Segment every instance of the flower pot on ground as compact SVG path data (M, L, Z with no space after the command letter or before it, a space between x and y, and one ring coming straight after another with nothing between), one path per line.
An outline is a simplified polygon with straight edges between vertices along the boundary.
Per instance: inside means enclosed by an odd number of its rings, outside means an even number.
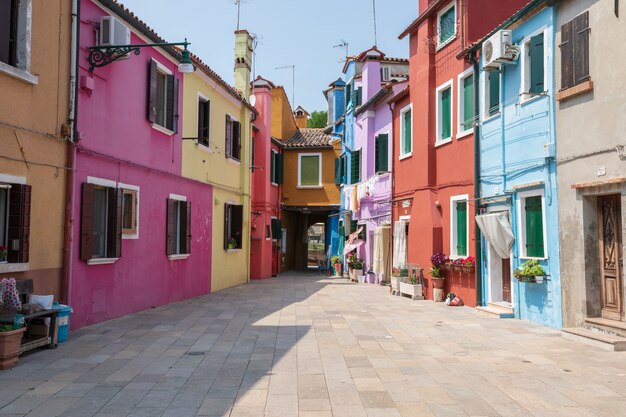
M21 340L26 328L24 327L14 330L13 326L9 325L10 326L0 326L0 370L8 369L16 365L19 357Z
M399 282L400 290L401 294L405 295L409 295L414 301L418 299L423 300L423 289L421 284L417 280L415 276L414 276L409 280Z
M341 256L336 255L331 257L331 263L334 267L335 273L338 276L342 276L342 261L343 261Z
M366 278L362 273L359 275L357 275L357 279L359 284L361 284L365 283Z
M432 281L434 290L435 289L443 289L444 287L444 279L442 278L433 278Z

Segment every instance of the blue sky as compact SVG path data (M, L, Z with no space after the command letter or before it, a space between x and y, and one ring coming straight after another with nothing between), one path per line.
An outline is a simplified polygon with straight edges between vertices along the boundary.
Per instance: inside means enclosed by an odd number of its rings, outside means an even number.
M242 0L241 13L241 28L258 35L261 40L256 53L256 74L264 76L279 85L284 85L291 100L292 84L291 70L274 70L278 66L296 65L295 107L301 105L308 111L325 110L325 104L321 91L341 75L345 48L332 48L343 39L348 42L351 55L371 47L374 43L372 9L372 0ZM233 78L234 31L236 27L237 8L232 0L119 0L169 42L181 41L187 37L192 44L190 49L232 85ZM417 16L418 0L377 0L378 47L390 57L408 57L408 40L397 40L398 34Z

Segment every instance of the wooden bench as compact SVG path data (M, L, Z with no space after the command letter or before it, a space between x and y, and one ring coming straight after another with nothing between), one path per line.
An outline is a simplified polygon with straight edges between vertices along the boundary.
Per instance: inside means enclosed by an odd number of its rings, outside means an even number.
M58 341L57 310L44 310L33 314L24 315L24 319L27 330L22 338L20 353L23 353L41 347L57 348ZM29 295L33 293L33 281L30 279L16 280L16 286L22 302L24 304L28 303ZM29 324L36 319L44 319L50 318L47 335L35 334L29 331ZM0 314L0 321L12 322L15 315L20 313L17 311L4 309ZM35 324L30 327L35 329Z

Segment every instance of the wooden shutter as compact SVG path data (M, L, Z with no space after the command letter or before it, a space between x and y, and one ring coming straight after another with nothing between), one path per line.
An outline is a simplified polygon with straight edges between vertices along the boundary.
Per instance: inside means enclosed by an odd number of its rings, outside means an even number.
M174 243L175 236L174 236L176 217L176 200L171 199L167 198L166 224L166 255L174 255L175 241Z
M586 12L576 17L573 21L573 34L572 39L574 40L573 44L574 80L575 85L586 81L590 78L589 71L589 13L587 10Z
M559 45L561 50L561 90L563 90L574 86L574 43L572 38L573 32L573 21L570 21L561 26L561 44Z
M82 183L82 190L81 215L81 243L80 258L84 261L88 261L93 258L93 209L95 184Z
M467 225L467 202L456 202L456 242L457 250L456 254L459 256L467 256L467 232L468 234Z
M440 105L441 111L441 135L440 140L444 140L451 137L451 109L452 105L451 100L451 87L441 91Z
M362 102L362 87L359 87L356 91L356 106L361 106Z
M167 75L167 105L166 124L166 128L174 132L178 132L178 79L173 75Z
M349 183L354 184L360 182L360 150L358 151L353 151L351 155L351 182Z
M544 258L543 226L542 205L542 198L538 196L536 197L529 197L525 199L526 227L526 255L529 257L533 257Z
M9 205L7 239L8 237L7 260L10 263L25 263L29 261L30 218L31 197L32 191L30 185L12 184L9 195Z
M184 225L185 227L185 235L184 233L185 239L185 245L183 253L187 254L191 254L191 243L192 239L191 226L191 221L192 217L191 213L191 202L188 201L184 204L186 216L186 220Z
M231 210L232 206L233 205L227 204L225 204L224 207L224 249L228 251L228 243L230 236L230 229L232 214Z
M388 134L381 134L376 137L375 160L375 172L388 172Z
M123 201L123 190L115 188L108 188L108 206L107 231L106 229L107 239L106 257L111 258L119 258L121 255L122 233Z
M489 105L488 114L493 115L499 113L500 89L500 76L499 72L491 71L493 72L489 72Z
M277 153L276 156L276 183L279 184L283 184L284 180L284 155L281 153Z
M462 126L463 130L467 130L471 128L473 124L474 115L474 111L473 80L473 74L463 79L463 122Z
M270 160L270 181L273 183L277 183L276 180L276 155L273 151L269 154L271 155Z
M335 184L339 185L342 183L341 180L341 160L340 158L336 158L335 161Z
M153 123L155 123L157 118L157 81L158 69L156 60L151 60L150 63L148 81L149 79L148 93L149 91L148 102L148 120Z
M531 37L530 44L530 81L529 92L532 94L540 94L545 91L544 82L544 36L542 32L541 34Z
M225 132L225 155L229 158L232 154L232 120L230 116L231 115L226 115Z
M346 184L347 182L347 171L348 167L347 160L347 156L344 154L341 159L342 180L342 184Z
M407 154L412 152L412 112L413 111L409 110L404 113L403 121L404 123L404 136L402 139L402 144L404 152L402 153Z

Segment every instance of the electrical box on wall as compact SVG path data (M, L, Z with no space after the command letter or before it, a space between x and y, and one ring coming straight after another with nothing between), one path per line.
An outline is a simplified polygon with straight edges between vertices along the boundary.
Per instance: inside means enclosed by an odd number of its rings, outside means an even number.
M556 155L556 144L554 143L548 143L544 144L544 156L547 158L554 158Z

